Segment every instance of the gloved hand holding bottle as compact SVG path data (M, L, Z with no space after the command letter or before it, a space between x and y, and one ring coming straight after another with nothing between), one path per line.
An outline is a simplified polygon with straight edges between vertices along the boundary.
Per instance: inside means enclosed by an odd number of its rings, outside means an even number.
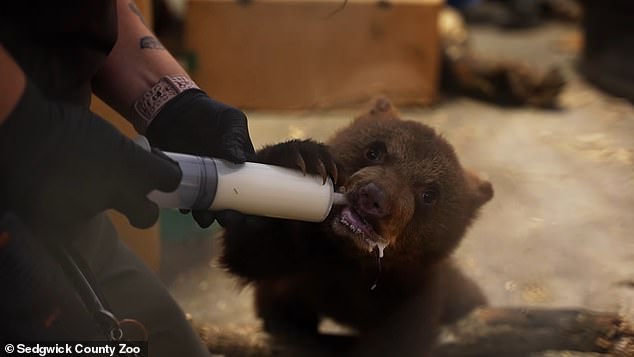
M193 88L184 91L168 101L153 118L149 118L149 124L145 133L151 145L164 151L225 159L232 163L241 164L253 157L254 153L254 148L249 135L246 116L240 110L212 99L200 89ZM218 212L206 210L194 210L192 214L197 223L204 228L209 227L214 221Z
M14 212L33 227L56 228L65 228L89 219L98 213L110 208L117 210L126 215L133 225L140 228L148 227L156 222L159 212L158 207L145 196L152 190L170 191L176 188L182 176L178 165L163 155L145 151L126 138L115 128L97 115L82 107L47 100L34 85L27 83L19 101L5 121L0 126L0 165L2 169L1 188L2 206Z

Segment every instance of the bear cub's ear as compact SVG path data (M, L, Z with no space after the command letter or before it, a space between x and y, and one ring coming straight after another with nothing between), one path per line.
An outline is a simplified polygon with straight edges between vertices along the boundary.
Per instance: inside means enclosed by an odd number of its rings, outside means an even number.
M465 174L467 181L469 191L474 199L475 204L479 207L483 205L487 202L493 198L494 192L492 184L488 181L483 179L475 173L469 170L465 170Z
M373 117L393 117L397 114L397 110L392 104L390 100L386 97L381 96L374 99L371 104L368 112L368 116Z

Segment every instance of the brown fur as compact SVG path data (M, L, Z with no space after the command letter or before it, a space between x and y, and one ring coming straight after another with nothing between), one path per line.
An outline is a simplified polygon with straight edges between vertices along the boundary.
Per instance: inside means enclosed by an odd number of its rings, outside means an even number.
M300 332L315 333L321 317L329 317L358 331L363 341L356 352L359 356L374 355L429 355L440 324L453 321L486 301L477 286L463 275L452 263L450 255L475 217L479 208L493 196L491 184L462 168L451 145L427 126L411 121L402 121L387 99L378 99L370 110L334 136L327 146L310 141L292 141L264 148L258 154L258 161L290 167L297 167L313 174L330 175L344 187L352 209L366 220L381 237L389 242L379 266L378 251L369 252L364 238L349 232L340 219L344 207L334 207L328 219L320 224L248 217L226 230L221 261L229 271L255 287L257 312L269 332Z

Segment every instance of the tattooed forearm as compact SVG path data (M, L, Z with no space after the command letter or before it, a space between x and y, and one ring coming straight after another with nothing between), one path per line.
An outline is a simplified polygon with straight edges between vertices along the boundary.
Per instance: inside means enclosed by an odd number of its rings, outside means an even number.
M143 49L152 49L163 50L165 49L158 39L154 37L150 36L145 36L140 39L140 48Z
M158 39L152 36L143 36L139 41L140 49L150 49L163 50L165 49ZM139 9L134 1L130 1L128 4L129 9L136 15L138 16L141 21L145 23L145 21Z
M143 23L145 23L144 17L142 15L139 9L134 1L131 1L128 6L129 6L130 10L140 18Z

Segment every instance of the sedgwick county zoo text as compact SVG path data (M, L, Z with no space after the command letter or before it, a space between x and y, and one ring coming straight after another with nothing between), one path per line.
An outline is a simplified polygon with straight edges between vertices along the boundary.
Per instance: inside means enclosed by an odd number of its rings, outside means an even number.
M38 356L42 357L49 356L108 356L112 357L119 356L147 356L147 342L127 341L113 342L105 341L103 342L26 342L4 343L0 355L9 356Z

